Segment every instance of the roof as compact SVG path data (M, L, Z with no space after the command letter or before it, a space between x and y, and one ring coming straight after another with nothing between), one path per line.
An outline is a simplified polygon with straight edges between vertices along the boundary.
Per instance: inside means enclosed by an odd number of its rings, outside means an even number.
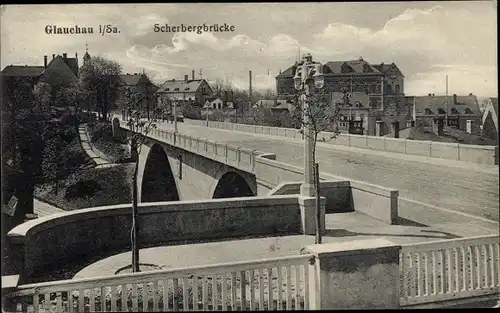
M119 76L120 80L126 85L131 86L137 85L139 82L145 75L141 74L122 74L120 75Z
M41 75L45 69L44 66L31 66L23 65L25 66L19 65L9 65L4 68L1 75L6 76L27 77L37 77Z
M292 104L285 100L277 100L277 105L271 108L271 109L276 110L289 110L289 108Z
M58 56L51 60L43 74L40 79L41 82L44 82L54 86L68 86L77 82L77 76L69 66L59 54Z
M373 65L377 70L383 73L385 73L391 68L392 64L386 64L383 63L379 64Z
M454 96L423 96L407 97L410 98L414 98L415 108L416 115L425 115L425 109L430 109L433 115L438 113L439 108L444 111L446 115L446 109L448 109L447 115L456 115L456 111L459 114L466 114L466 108L470 109L471 114L477 115L481 115L476 95L469 95L467 96L456 96L456 104L453 103Z
M353 92L349 94L351 94L350 102L354 105L359 103L362 107L369 107L369 100L370 100L368 96L365 92ZM331 94L331 98L333 102L337 102L339 104L343 104L343 93L341 92L332 92Z
M492 118L496 128L497 128L498 131L498 98L489 98L488 104L485 109L483 113L482 122L484 124L486 120L487 116L491 114L491 118Z
M263 100L258 100L255 104L255 106L260 107L267 108L271 108L275 107L276 101L274 100L261 99Z
M77 77L78 75L78 60L75 58L66 58L66 63L68 66L73 72Z
M160 87L158 91L159 92L193 92L197 90L204 81L204 79L198 79L196 80L187 80L189 81L181 80L168 80L163 83Z
M330 61L324 64L323 71L325 74L334 73L332 74L353 73L357 74L374 73L385 73L391 69L391 67L396 65L394 63L386 64L383 63L379 64L371 64L361 58L354 60L350 60ZM275 77L293 77L295 73L297 66L301 64L295 64L290 67ZM343 67L352 69L352 71L346 72L341 71Z
M489 99L492 106L497 116L498 116L498 98L496 98L490 97Z

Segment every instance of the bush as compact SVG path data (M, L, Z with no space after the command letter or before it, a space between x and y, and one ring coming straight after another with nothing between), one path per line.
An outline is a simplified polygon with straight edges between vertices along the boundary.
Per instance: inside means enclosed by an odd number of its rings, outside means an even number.
M92 168L79 171L72 174L65 179L60 181L60 187L56 195L53 191L53 184L38 185L35 191L35 196L48 203L50 203L65 210L73 210L92 207L128 203L132 201L131 193L132 189L132 179L134 164L124 164L106 168Z
M107 122L98 122L92 121L87 124L87 128L89 135L91 143L101 152L105 155L107 160L112 163L118 163L123 162L126 158L128 147L113 138L112 128L111 123Z

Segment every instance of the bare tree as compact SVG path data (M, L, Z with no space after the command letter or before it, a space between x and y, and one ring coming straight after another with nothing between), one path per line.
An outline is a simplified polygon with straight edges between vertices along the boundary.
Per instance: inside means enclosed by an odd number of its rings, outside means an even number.
M330 140L337 137L339 133L338 126L338 122L340 118L340 111L338 106L331 103L329 94L324 87L319 92L308 95L304 94L297 97L293 103L291 115L293 120L302 127L300 132L304 135L304 139L309 138L312 142L312 163L314 166L314 177L315 175L314 185L316 193L316 243L321 243L320 219L319 194L320 189L319 182L319 166L316 162L316 147L318 140L318 136L321 132L330 131L329 138L321 137L321 141ZM298 97L302 97L302 101L298 101Z
M133 185L132 196L133 200L132 207L132 227L131 232L132 254L132 272L140 272L139 263L139 248L138 237L139 233L138 212L138 197L137 178L140 154L144 143L149 133L157 127L155 118L147 120L142 119L139 104L143 99L138 99L131 102L132 94L128 89L126 95L128 101L127 114L128 118L127 125L131 131L131 136L127 140L128 145L129 143L131 153L135 158L135 164L133 176Z
M218 97L220 97L224 96L224 92L226 91L228 92L233 90L232 83L230 79L217 77L215 81L212 85L213 94Z

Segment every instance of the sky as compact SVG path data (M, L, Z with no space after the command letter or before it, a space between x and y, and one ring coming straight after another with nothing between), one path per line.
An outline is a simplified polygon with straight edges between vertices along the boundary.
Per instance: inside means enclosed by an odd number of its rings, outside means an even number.
M321 62L362 58L371 63L395 63L405 76L405 95L445 94L447 74L449 93L498 97L497 61L497 26L496 1L406 2L300 3L232 3L134 4L4 5L1 9L1 68L10 65L43 65L43 56L67 52L71 58L77 53L81 64L87 42L90 56L100 56L117 61L122 65L124 73L147 72L156 84L168 79L181 79L194 70L197 78L201 76L210 81L220 78L231 81L235 88L248 89L248 71L252 69L254 89L275 88L275 76L295 63L300 53L311 53L314 60ZM209 25L225 24L234 26L234 32L154 32L154 25ZM46 25L93 27L94 34L50 35L45 32ZM120 34L99 34L99 25L112 25L119 30Z

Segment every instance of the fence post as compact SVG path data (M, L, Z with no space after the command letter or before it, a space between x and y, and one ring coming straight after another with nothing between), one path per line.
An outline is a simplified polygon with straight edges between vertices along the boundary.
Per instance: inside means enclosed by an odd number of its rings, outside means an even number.
M398 309L400 305L400 254L401 246L385 239L367 239L363 240L351 241L347 243L331 243L306 246L304 250L312 255L314 259L310 262L309 271L309 284L310 288L309 309L314 310L337 309ZM373 277L373 273L377 273L377 278Z

